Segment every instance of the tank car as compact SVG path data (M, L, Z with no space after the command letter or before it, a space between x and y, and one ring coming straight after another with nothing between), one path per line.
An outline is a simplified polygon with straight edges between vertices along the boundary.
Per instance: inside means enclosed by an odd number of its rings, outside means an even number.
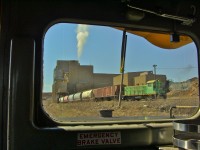
M64 102L64 97L60 97L58 100L58 103L60 103Z
M68 101L70 101L68 102L73 101L74 97L74 94L72 94L68 96Z
M94 95L93 90L86 90L88 91L83 91L82 94L82 100L90 100L94 99Z
M78 92L80 93L75 93L73 96L73 101L81 101L82 99L82 92Z

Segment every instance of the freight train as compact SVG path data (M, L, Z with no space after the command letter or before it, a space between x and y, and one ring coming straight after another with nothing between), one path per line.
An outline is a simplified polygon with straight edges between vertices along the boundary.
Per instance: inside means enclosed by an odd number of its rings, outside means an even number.
M123 85L122 88L122 99L125 100L131 100L150 99L154 99L158 97L166 98L166 94L167 90L165 84L158 80L151 80L147 82L146 85L126 86ZM112 85L114 86L110 86L93 89L76 93L61 97L58 100L58 102L69 102L73 101L92 100L110 100L118 98L120 93L120 85Z

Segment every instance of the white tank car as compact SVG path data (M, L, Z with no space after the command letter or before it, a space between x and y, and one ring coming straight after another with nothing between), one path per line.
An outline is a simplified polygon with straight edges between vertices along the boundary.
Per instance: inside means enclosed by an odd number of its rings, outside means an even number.
M59 103L63 103L64 101L64 97L60 97L59 99Z
M72 94L68 96L68 101L73 101L74 94Z
M90 100L94 98L93 90L89 90L82 92L82 100Z
M63 102L68 102L68 96L64 96Z
M78 101L82 100L82 92L78 92L80 93L75 93L73 99L73 101Z

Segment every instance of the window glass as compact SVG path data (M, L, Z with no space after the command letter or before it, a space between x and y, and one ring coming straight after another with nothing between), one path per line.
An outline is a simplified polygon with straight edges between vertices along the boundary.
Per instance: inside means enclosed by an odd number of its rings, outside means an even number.
M187 118L192 116L197 112L199 103L198 62L196 45L188 36L178 35L171 36L163 33L153 33L127 30L125 35L122 28L117 28L102 26L60 23L53 26L47 32L44 39L43 87L42 102L44 110L48 113L51 118L61 121L101 121L118 120L158 119L181 118Z

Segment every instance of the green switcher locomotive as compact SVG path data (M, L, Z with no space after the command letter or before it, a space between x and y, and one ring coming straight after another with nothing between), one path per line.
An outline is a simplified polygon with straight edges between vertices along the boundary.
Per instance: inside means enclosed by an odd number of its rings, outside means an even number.
M165 83L164 85L161 81L157 80L151 80L147 82L146 85L130 86L125 86L124 89L124 94L123 99L128 100L134 100L147 99L151 99L162 98L166 99L166 92Z

